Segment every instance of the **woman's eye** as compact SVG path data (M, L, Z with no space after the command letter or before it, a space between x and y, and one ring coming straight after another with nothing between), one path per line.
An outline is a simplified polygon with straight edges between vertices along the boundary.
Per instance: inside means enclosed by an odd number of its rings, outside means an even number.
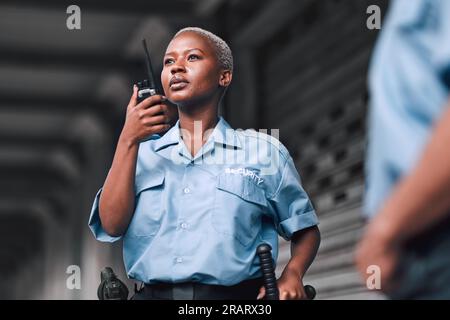
M199 58L200 57L194 54L192 54L188 56L188 60L192 61L193 60L198 60Z
M173 63L173 59L166 59L164 62L165 66L166 65Z

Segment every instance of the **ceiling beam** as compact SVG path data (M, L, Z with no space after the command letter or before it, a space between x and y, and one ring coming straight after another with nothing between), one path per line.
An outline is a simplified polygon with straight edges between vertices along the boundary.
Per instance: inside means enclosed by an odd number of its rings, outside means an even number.
M225 4L228 0L200 0L202 1L198 1L198 3L195 9L195 11L198 15L203 17L205 16L209 16L213 15L219 10L221 6Z
M0 175L4 181L12 181L16 180L25 183L35 180L44 182L45 181L52 181L55 185L71 187L74 186L74 181L60 172L57 171L52 168L47 167L40 164L24 164L16 165L8 164L10 165L3 164L0 168Z
M77 160L72 151L66 148L59 149L52 147L44 149L36 146L22 146L18 145L12 146L4 146L0 145L0 167L17 166L37 166L55 171L73 184L79 183L82 172L82 165Z
M71 96L45 95L23 95L5 92L0 92L0 114L5 114L6 116L3 120L11 117L12 114L23 113L25 120L29 118L28 112L39 113L50 113L53 115L62 115L67 117L67 123L71 123L80 113L85 112L95 115L101 120L109 131L113 132L117 131L118 125L123 122L125 115L125 107L122 109L118 106L111 103L98 101L95 97L84 96L84 97ZM35 133L38 135L49 131L47 125L42 131ZM0 137L8 133L0 127ZM21 132L16 132L20 136ZM2 123L2 119L0 119L0 124ZM36 124L32 127L39 125L40 124Z
M94 97L85 96L81 98L76 96L58 96L56 92L55 95L34 95L30 94L22 95L5 92L0 92L0 111L10 108L16 112L34 110L44 111L46 110L51 111L75 113L86 110L101 109L109 107L104 103L94 101Z
M69 154L72 159L76 162L78 166L83 166L87 160L84 154L82 142L75 139L58 134L45 136L27 135L18 136L12 132L8 134L0 134L0 150L6 150L16 148L40 150L43 153L47 153L54 150L59 150Z
M17 8L26 7L33 7L42 10L60 10L65 14L68 6L73 5L78 5L83 13L118 14L123 15L125 14L138 15L173 14L178 13L194 12L196 6L191 2L184 0L173 0L169 1L161 0L154 0L150 1L146 0L115 1L105 0L98 0L94 1L90 0L42 0L38 2L31 0L23 0L19 1L11 0L2 0L1 5L10 5Z
M313 0L307 0L303 1L293 0L285 0L281 1L271 1L261 10L256 14L254 18L246 24L244 28L233 38L233 42L237 45L248 46L257 46L262 44L270 39L281 29L286 26L286 22L292 20L309 5L315 1Z
M70 210L70 205L73 200L70 196L70 193L65 195L61 194L53 194L55 195L44 194L44 191L40 192L38 191L48 185L44 183L37 188L35 192L19 191L8 193L4 192L7 182L1 182L0 188L4 193L0 195L0 218L5 218L8 213L13 213L12 217L21 214L26 218L28 216L33 216L41 220L46 224L52 224L53 226L62 225L69 220ZM37 187L38 183L28 182L32 186Z
M82 71L87 73L98 74L116 73L128 75L135 74L144 69L144 63L143 59L138 60L134 59L127 59L120 53L112 53L104 54L84 52L75 53L35 50L20 50L12 48L0 47L0 65L5 65L9 67L14 67L40 69L76 71Z

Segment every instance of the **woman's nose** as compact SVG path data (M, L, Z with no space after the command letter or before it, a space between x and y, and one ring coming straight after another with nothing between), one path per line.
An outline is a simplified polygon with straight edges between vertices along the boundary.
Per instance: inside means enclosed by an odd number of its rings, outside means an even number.
M170 71L171 71L171 74L174 74L180 72L184 72L185 70L184 65L183 65L179 63L174 63L176 64L173 64Z

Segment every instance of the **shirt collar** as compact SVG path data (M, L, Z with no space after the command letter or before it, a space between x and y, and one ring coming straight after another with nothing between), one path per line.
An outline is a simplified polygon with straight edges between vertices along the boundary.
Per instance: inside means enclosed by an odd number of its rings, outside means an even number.
M226 145L231 146L237 148L241 148L241 144L239 138L236 134L234 129L222 118L224 117L219 117L219 121L208 139L208 140L212 140L217 144L224 146ZM180 135L179 124L179 119L174 126L160 138L156 140L155 145L155 151L158 151L167 147L171 145L179 144L181 139Z
M234 147L241 148L241 144L239 138L236 134L235 130L222 118L224 117L220 117L218 122L213 132L212 133L212 139L214 139L214 142L218 144L226 145Z
M155 141L155 151L158 151L167 147L171 145L178 144L180 139L179 132L179 119L174 126L167 132L161 137Z

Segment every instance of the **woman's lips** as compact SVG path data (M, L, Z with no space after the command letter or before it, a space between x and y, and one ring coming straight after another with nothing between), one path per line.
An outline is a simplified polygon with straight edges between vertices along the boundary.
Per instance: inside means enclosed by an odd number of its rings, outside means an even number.
M188 84L188 82L183 81L181 82L176 82L170 85L170 88L173 90L180 90L185 88Z
M186 87L188 83L188 81L181 76L179 75L174 75L171 79L169 83L169 87L173 90L180 90Z

